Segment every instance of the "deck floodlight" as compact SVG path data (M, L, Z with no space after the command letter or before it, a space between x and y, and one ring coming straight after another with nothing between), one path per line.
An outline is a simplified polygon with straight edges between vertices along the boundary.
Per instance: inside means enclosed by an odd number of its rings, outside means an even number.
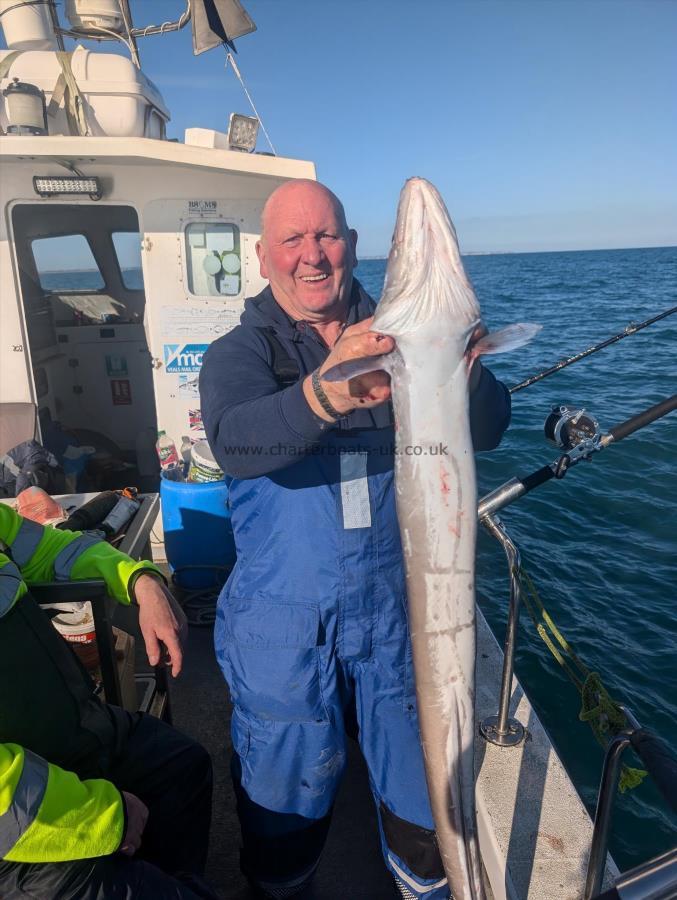
M99 179L95 177L51 177L33 176L34 191L41 197L49 197L61 195L88 195L92 199L101 199L102 193Z
M248 116L241 114L231 113L229 121L228 136L229 149L245 152L252 152L256 145L259 126L259 120L255 117Z
M7 114L8 118L7 133L11 134L48 135L47 114L44 92L34 84L22 82L16 77L12 82L2 93L6 99Z

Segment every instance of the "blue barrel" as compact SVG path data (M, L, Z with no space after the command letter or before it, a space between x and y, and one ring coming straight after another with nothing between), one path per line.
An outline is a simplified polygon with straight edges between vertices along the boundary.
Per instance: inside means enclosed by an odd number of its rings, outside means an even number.
M206 483L176 482L162 476L160 490L165 547L168 562L178 585L187 589L196 589L217 586L224 581L224 569L232 567L235 561L235 548L228 504L228 486L225 480Z

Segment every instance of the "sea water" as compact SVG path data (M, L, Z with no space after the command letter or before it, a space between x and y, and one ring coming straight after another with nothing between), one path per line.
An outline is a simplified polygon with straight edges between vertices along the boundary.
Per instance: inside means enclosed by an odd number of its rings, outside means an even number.
M677 411L598 454L591 463L581 462L561 481L551 481L500 514L502 521L520 549L524 567L531 576L548 611L591 671L598 672L614 700L628 705L640 722L677 747ZM509 387L563 359L677 303L677 248L648 249L467 256L464 260L490 331L515 322L539 322L544 328L528 347L483 361ZM498 450L478 455L479 493L484 495L513 476L524 476L557 458L557 449L545 441L542 425L553 404L583 407L597 419L604 431L677 391L677 313L513 395L512 423ZM579 695L537 634L526 611L522 609L515 669L588 809L594 810L603 754L588 725L579 720ZM623 870L675 845L677 823L649 778L642 786L616 798L610 850ZM502 645L505 629L509 590L506 561L499 545L482 531L478 543L477 579L479 604ZM364 260L355 273L369 293L378 299L385 275L385 260ZM626 750L625 763L638 767L642 764Z

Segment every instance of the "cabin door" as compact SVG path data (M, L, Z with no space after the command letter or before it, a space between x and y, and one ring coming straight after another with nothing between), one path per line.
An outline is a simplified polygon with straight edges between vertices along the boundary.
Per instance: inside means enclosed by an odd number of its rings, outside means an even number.
M140 258L141 237L135 208L94 203L67 203L17 204L11 213L18 264L21 295L42 443L58 455L68 443L93 446L96 452L88 467L91 478L86 487L101 489L132 483L149 490L157 482L157 466L154 454L156 424L151 361L143 323L146 301Z

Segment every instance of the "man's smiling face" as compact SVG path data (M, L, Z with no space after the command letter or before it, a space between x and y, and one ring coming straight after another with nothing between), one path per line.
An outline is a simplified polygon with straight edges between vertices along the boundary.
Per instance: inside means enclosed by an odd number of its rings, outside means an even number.
M356 264L355 250L357 233L348 229L340 201L326 188L315 181L289 181L272 194L264 208L262 237L257 246L261 275L269 280L275 299L292 318L318 322L344 318L352 283L352 271Z

